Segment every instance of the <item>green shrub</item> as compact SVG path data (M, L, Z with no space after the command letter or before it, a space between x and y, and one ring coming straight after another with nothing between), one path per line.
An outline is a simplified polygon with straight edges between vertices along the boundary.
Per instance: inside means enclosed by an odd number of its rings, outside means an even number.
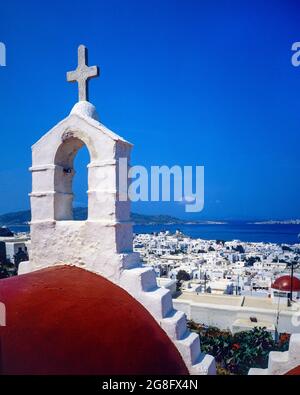
M216 359L218 370L218 374L230 374L247 375L250 368L266 368L268 364L268 358L270 351L287 351L289 342L289 334L281 334L277 344L273 339L271 334L264 328L255 328L249 331L244 331L233 334L229 331L223 331L215 327L209 327L189 321L188 325L191 330L199 334L201 343L201 350L206 353L213 355Z

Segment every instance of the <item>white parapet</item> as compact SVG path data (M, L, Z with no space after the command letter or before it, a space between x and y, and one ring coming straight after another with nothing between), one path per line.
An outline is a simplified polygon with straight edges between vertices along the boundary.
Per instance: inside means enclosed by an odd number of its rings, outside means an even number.
M168 289L157 287L155 272L153 268L145 267L138 265L137 266L124 270L121 276L119 285L123 287L128 292L144 306L152 315L166 333L177 348L181 355L190 373L196 375L216 375L216 366L215 359L211 356L201 352L199 335L191 332L187 327L186 315L182 312L176 310L173 305L171 293Z
M249 375L282 375L288 372L294 368L300 365L300 334L292 334L290 340L289 347L288 351L284 352L279 352L273 351L269 353L268 368L264 369L253 368L249 370Z

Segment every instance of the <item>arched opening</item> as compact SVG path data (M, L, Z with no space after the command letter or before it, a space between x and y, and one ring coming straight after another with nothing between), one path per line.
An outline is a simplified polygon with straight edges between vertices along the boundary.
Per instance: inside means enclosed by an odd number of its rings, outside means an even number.
M57 151L55 159L54 190L55 190L54 203L54 212L55 220L59 221L60 220L86 220L88 216L88 199L87 195L88 185L88 171L87 166L90 161L90 157L88 149L83 141L75 137L71 137L63 142Z
M87 167L90 162L90 158L88 150L85 144L78 152L74 160L74 165L75 173L73 179L73 220L86 220L88 216L87 210L88 206L88 193L87 195L88 187L88 169Z

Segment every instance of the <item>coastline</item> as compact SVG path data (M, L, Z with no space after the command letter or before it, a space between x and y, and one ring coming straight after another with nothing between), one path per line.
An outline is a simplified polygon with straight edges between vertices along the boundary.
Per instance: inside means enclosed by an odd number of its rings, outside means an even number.
M292 245L300 243L300 239L298 236L300 233L300 224L262 224L258 224L243 222L213 223L198 223L179 223L135 223L133 226L133 233L155 233L163 231L168 231L173 234L178 230L184 234L194 239L217 240L222 240L227 241L238 240L244 242L284 244ZM7 225L13 232L28 232L30 228L28 224Z

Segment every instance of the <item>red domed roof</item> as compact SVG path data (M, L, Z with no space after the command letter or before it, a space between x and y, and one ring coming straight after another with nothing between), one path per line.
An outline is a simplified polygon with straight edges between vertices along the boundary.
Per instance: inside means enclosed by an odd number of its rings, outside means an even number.
M0 327L0 373L5 374L123 374L188 374L187 369L177 349L149 312L123 289L100 276L79 268L70 266L57 266L0 281L0 301L6 305L6 327Z
M286 373L284 374L287 375L300 375L300 365L292 369Z
M291 291L291 276L287 275L285 275L280 277L275 280L271 287L278 290L289 292ZM293 276L293 291L295 292L300 291L300 281L297 277Z

